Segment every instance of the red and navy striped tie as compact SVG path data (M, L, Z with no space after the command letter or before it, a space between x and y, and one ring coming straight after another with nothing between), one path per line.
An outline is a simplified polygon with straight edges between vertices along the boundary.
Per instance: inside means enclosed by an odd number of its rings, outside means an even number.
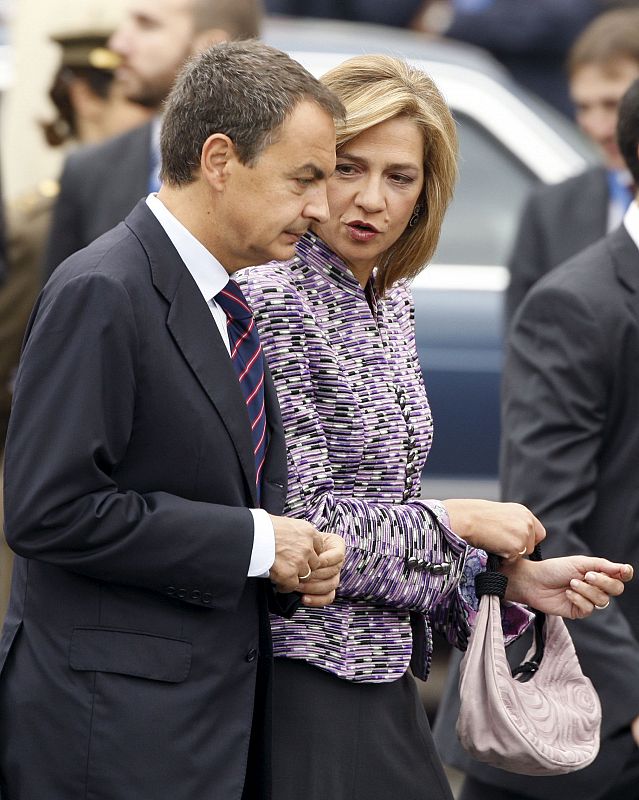
M236 371L245 399L252 431L256 472L256 484L258 500L260 495L261 474L266 452L266 419L264 401L264 369L263 356L257 328L255 324L253 314L238 284L230 279L227 284L214 298L226 314L232 362Z

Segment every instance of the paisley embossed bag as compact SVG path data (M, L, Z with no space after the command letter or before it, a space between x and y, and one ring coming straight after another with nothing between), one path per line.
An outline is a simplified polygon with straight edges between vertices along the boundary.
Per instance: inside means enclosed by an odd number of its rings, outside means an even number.
M496 562L489 560L489 571L478 577L477 592L481 596L478 616L461 666L460 679L460 711L457 723L457 734L464 748L476 759L507 771L530 775L553 775L571 772L589 765L599 752L601 716L600 701L591 681L583 674L569 633L561 617L535 612L535 641L522 664L511 671L506 658L501 620L500 599L505 593L505 576L492 571Z

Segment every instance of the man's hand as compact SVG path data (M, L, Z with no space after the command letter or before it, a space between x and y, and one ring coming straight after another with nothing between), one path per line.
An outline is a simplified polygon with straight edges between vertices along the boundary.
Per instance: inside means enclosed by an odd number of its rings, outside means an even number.
M269 515L273 526L275 538L275 559L268 575L280 592L289 592L299 590L301 576L310 576L312 570L317 569L320 565L319 554L322 550L322 536L312 524L306 521L292 518Z
M316 539L316 548L319 547L319 566L313 569L309 577L301 581L297 590L303 594L302 601L303 605L315 607L331 604L335 598L335 593L339 584L340 574L345 555L345 543L341 536L331 533L319 533L320 540Z

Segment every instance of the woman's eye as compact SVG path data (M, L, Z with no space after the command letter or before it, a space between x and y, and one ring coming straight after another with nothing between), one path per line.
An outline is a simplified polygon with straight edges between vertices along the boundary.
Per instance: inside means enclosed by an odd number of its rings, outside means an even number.
M337 174L344 175L351 175L355 173L355 166L348 164L338 164L335 170Z
M403 185L407 185L413 182L415 180L411 177L406 175L400 174L394 174L390 176L392 180L396 183Z

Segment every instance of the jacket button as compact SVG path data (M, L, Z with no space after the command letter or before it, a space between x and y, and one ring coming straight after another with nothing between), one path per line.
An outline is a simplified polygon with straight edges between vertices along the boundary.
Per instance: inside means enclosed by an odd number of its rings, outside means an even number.
M427 570L431 567L431 563L426 559L419 559L418 562L419 569L422 571L426 571Z
M246 661L248 662L252 662L256 659L257 655L257 650L254 648L252 648L247 652L246 657Z
M414 556L409 556L411 557L408 557L406 562L408 567L412 569L416 569L419 565L419 560L418 558Z
M205 604L210 604L212 600L212 596L210 593L206 592L202 594L202 602Z
M192 600L196 601L200 600L201 596L201 592L197 589L192 591L190 596Z
M174 586L170 586L165 589L167 595L171 596L175 595L176 591L176 589Z
M409 489L405 489L402 494L402 499L403 501L407 501L409 498L411 494L411 493Z
M176 594L178 598L183 599L186 595L186 589L182 588L177 590Z

